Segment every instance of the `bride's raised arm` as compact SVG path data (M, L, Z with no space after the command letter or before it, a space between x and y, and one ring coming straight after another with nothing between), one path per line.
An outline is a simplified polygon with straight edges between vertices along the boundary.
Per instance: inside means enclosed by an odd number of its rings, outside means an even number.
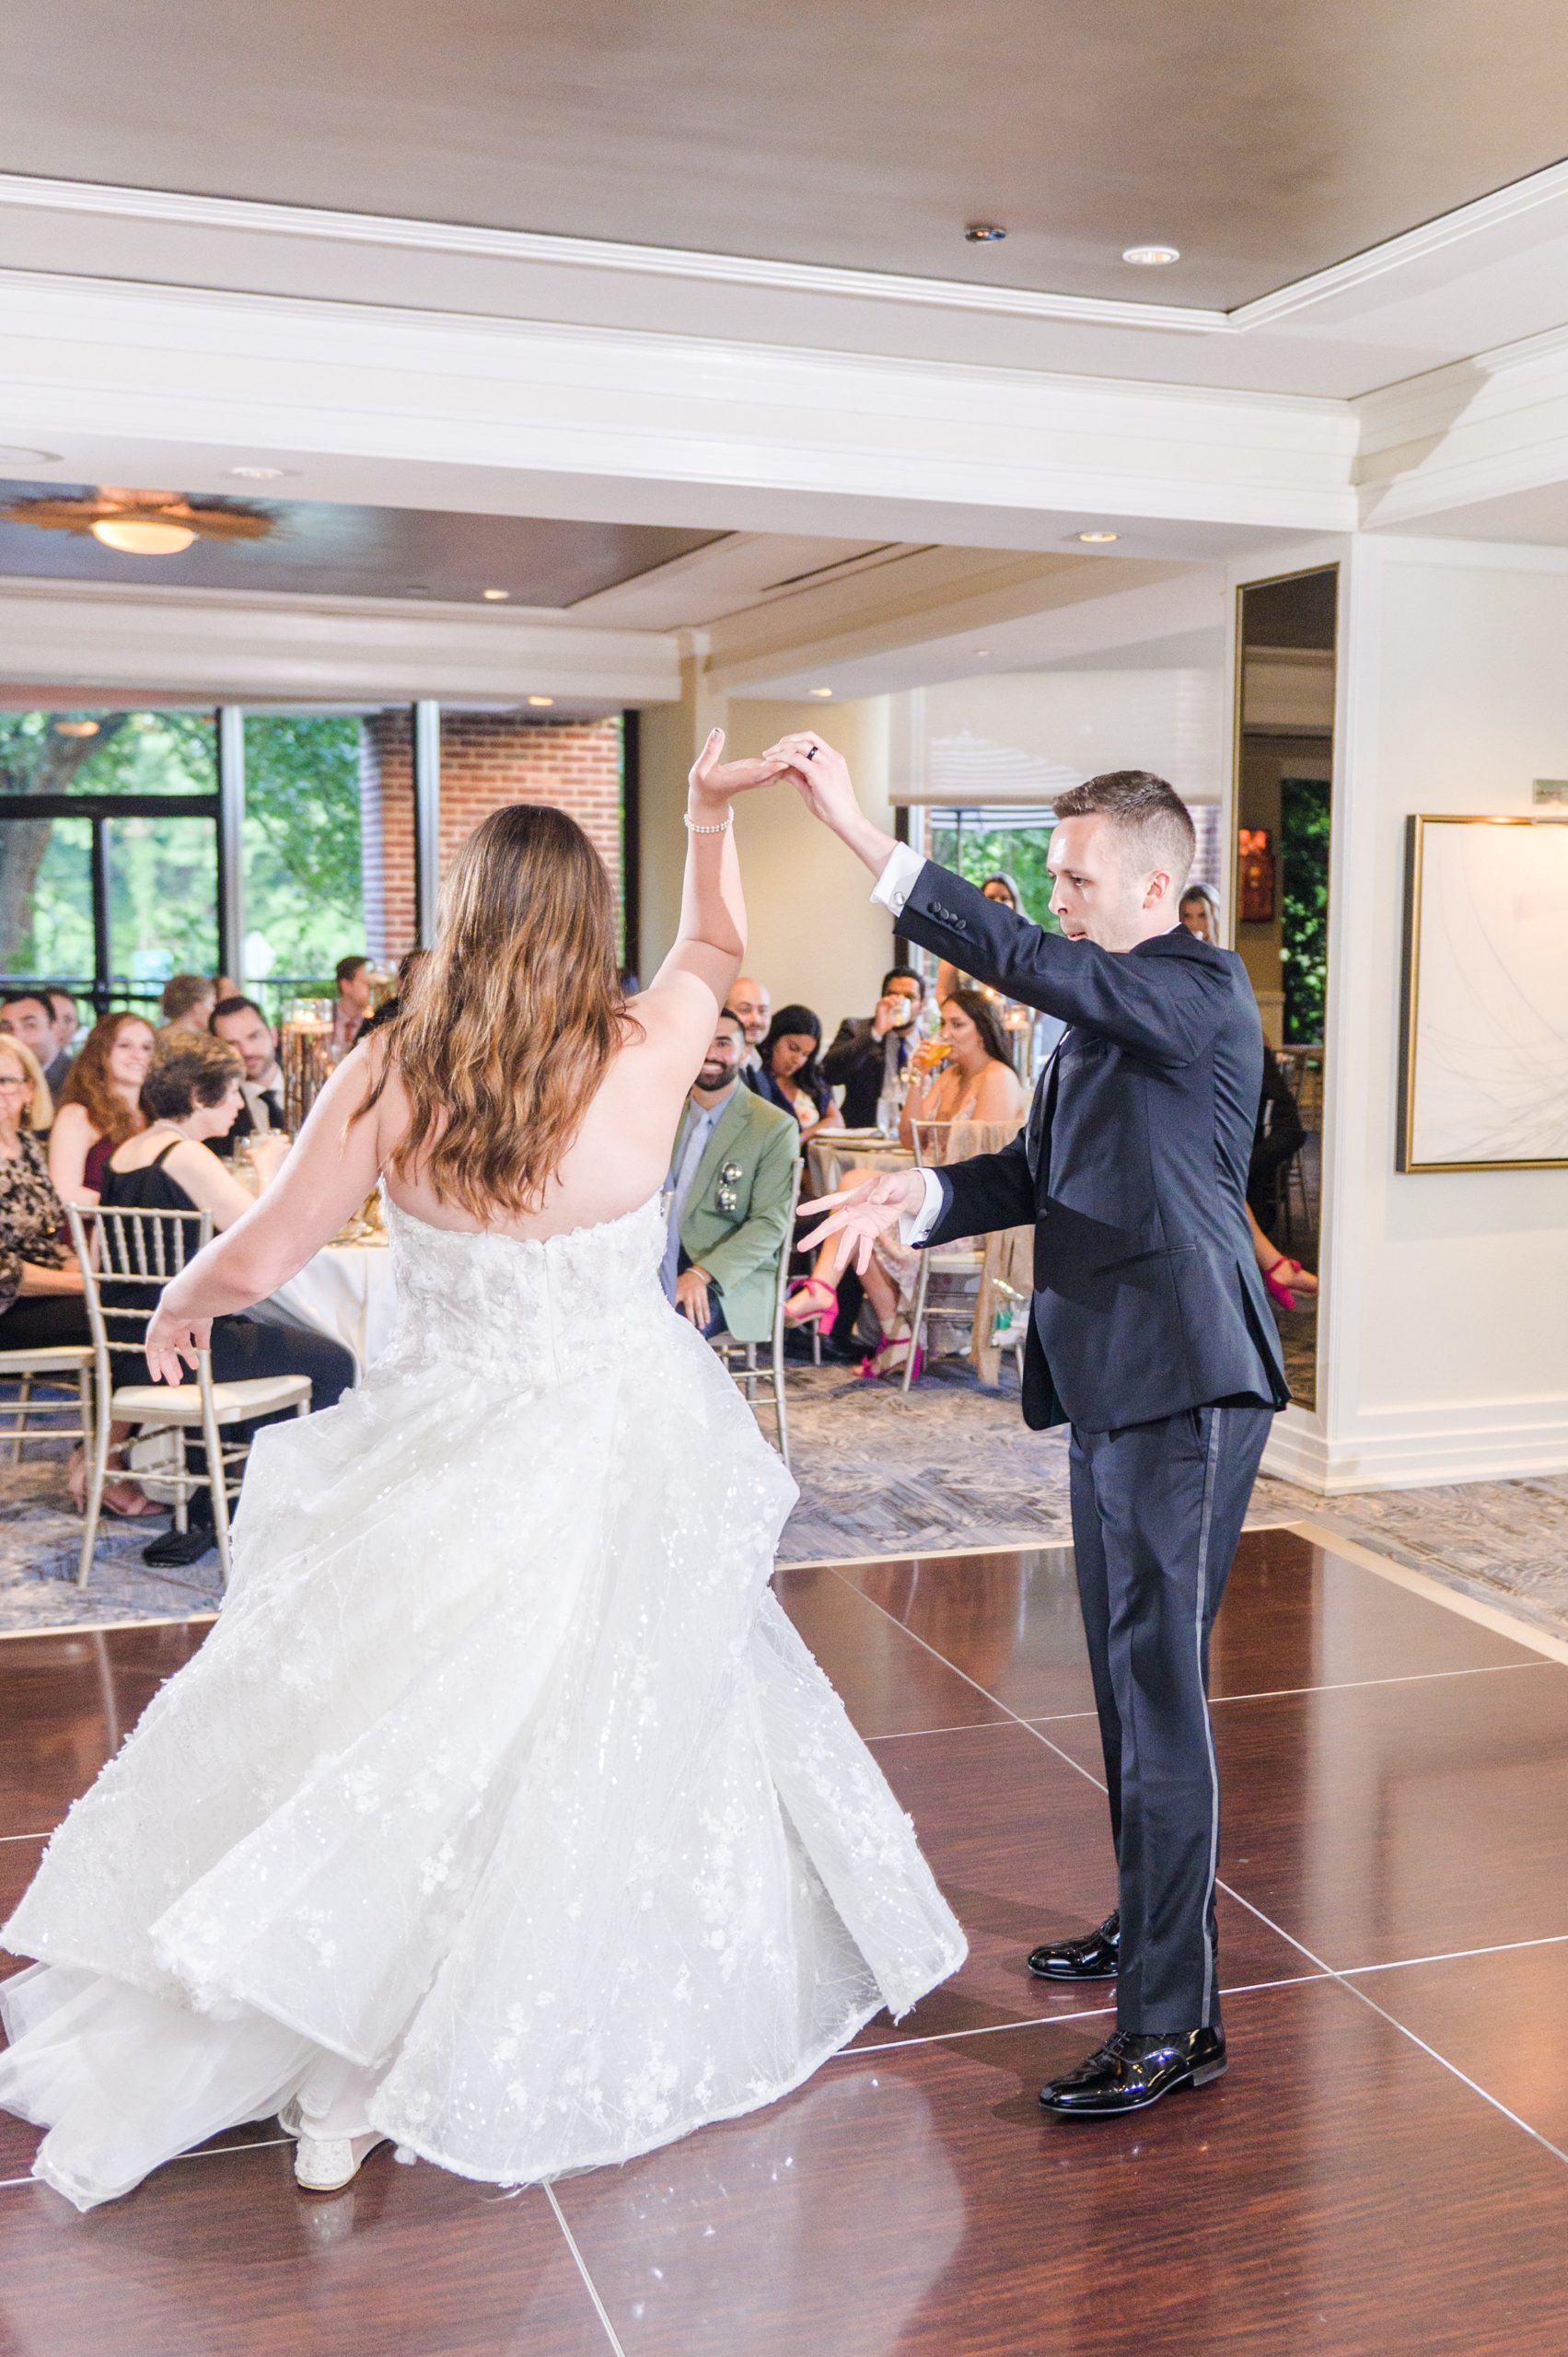
M734 842L731 803L735 795L772 783L784 774L789 764L775 758L723 762L724 731L713 730L690 773L686 815L687 848L679 929L674 944L637 1005L640 1017L652 1016L654 1039L667 1038L679 1061L695 1070L745 956L747 920L739 866Z

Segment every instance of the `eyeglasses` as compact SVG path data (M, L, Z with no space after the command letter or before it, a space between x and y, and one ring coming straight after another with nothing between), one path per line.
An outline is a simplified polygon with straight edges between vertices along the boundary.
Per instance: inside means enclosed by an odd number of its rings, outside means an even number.
M0 1087L11 1088L30 1091L33 1085L29 1080L24 1077L10 1077L0 1074Z

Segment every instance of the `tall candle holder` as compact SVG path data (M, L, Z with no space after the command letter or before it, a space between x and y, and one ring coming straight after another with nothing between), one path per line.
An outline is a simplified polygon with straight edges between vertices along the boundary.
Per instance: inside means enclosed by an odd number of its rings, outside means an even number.
M296 1134L332 1070L333 1001L327 999L296 999L285 1003L280 1027L279 1058L284 1080L285 1124Z

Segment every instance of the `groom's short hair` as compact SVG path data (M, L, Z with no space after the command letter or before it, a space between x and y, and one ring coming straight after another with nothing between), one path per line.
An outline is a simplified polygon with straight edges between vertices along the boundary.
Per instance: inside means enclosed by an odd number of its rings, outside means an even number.
M1185 886L1196 853L1196 833L1190 811L1172 787L1163 778L1143 771L1123 771L1100 774L1052 797L1056 819L1104 814L1139 864L1168 871L1176 893Z

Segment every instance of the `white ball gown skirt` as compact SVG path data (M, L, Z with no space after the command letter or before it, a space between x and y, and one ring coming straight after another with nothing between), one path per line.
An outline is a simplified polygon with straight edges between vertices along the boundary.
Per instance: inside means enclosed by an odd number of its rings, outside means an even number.
M83 2209L127 2191L156 2165L222 2130L353 2083L368 2125L450 2171L509 2186L625 2159L795 2088L883 2006L898 2016L961 1963L966 1945L877 1765L767 1586L795 1486L708 1346L666 1304L656 1278L664 1235L658 1205L542 1243L439 1230L390 1209L399 1307L395 1338L361 1388L327 1413L268 1427L255 1444L236 1527L233 1583L214 1630L64 1819L0 1940L36 1963L1 1986L0 2106L46 2128L34 2172Z

